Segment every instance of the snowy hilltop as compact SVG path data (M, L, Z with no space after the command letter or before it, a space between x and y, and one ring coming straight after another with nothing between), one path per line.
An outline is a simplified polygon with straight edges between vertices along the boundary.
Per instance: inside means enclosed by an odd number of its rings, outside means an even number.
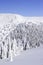
M39 46L43 45L43 17L25 17L20 15L14 14L0 14L0 59L7 59L5 58L10 59L11 57L11 62L13 60L14 56L16 56L20 54L21 53L23 52L21 51L28 50L34 48L41 47Z

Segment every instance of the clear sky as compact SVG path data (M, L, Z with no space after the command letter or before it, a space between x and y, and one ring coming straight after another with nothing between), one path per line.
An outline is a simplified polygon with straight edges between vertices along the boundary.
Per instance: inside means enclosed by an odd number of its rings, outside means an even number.
M43 0L0 0L0 13L10 13L19 14L25 16L43 16Z

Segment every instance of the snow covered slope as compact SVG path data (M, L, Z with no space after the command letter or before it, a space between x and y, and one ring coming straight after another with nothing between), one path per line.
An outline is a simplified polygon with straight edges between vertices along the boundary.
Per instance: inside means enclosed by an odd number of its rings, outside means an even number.
M0 26L2 26L8 24L15 23L13 24L18 24L18 23L23 21L23 16L18 15L14 14L0 14Z
M3 58L6 59L6 58L9 58L10 59L11 58L11 62L13 59L13 57L19 55L23 50L31 49L31 48L36 48L42 45L43 45L43 17L24 17L20 15L17 15L17 14L0 14L0 57L2 60ZM27 53L27 51L26 52ZM42 48L43 49L43 48ZM6 50L5 50L6 49ZM33 49L34 50L34 49ZM31 50L30 51L31 51ZM6 51L6 52L5 51ZM30 53L30 52L29 52ZM36 53L37 53L37 52ZM23 53L24 54L24 53ZM23 56L24 56L24 55ZM28 55L27 55L28 56ZM19 56L18 57L19 57ZM21 56L22 57L22 56ZM25 61L26 61L26 60Z
M16 14L0 14L0 26L10 23L14 23L17 24L23 22L21 23L26 22L37 22L35 23L43 22L43 17L24 17L20 15Z
M43 65L43 47L38 47L40 48L37 48L33 49L35 48L31 49L27 50L28 51L23 51L22 54L16 57L15 56L13 62L11 62L8 60L7 59L5 63L5 60L0 60L0 65L10 65L8 64L13 65ZM9 61L9 62L8 63L8 61Z

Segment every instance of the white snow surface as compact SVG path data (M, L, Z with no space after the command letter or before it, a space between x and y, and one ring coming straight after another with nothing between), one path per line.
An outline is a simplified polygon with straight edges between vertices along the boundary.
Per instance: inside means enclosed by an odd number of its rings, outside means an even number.
M5 60L0 60L0 65L43 65L43 47L38 47L40 48L37 48L33 49L35 48L31 49L27 50L28 51L23 51L22 54L16 57L15 56L13 62L8 62L8 61L7 59L5 63Z
M17 24L23 22L21 23L26 22L31 22L36 23L43 22L43 17L26 17L16 14L0 14L0 26L2 26L8 24L14 23Z
M18 56L16 56L16 57L14 56L14 58L12 62L9 61L9 59L6 59L6 60L3 59L2 60L0 59L0 65L9 65L10 64L10 65L13 65L14 64L14 65L43 65L43 47L39 47L39 48L33 48L22 52L22 54ZM17 14L0 14L0 38L3 37L4 40L4 37L6 37L8 33L9 34L10 31L12 31L13 28L13 24L16 24L16 25L20 23L24 23L25 22L27 23L27 22L32 22L37 24L39 24L40 22L43 22L43 17L25 17ZM3 28L4 26L8 25L7 28L6 27L5 28ZM5 34L1 36L1 34ZM5 31L3 29L5 29ZM1 32L3 32L1 33ZM5 28L6 28L6 29ZM2 30L2 31L1 30ZM1 40L1 39L0 39ZM6 61L6 62L5 62Z

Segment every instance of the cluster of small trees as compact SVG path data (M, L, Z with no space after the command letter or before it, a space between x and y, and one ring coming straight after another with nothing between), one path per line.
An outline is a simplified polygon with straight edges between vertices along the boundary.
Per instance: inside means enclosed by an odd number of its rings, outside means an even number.
M25 24L27 23L22 23L18 24L16 28L13 32L14 32L14 36L17 42L18 47L19 45L23 46L23 48L25 51L27 47L30 48L35 47L39 47L42 43L43 45L43 24L42 23L38 24L32 23Z
M13 25L15 29L15 27L14 24L8 24L4 26L0 29L0 59L8 58L12 58L11 55L13 54L12 51L15 52L13 51L14 49L14 43L13 45L14 41L12 44L11 35L12 34L10 34L13 29ZM12 47L13 47L13 48L12 49Z
M5 39L0 42L0 57L1 59L7 57L8 59L10 56L12 61L12 57L13 55L11 54L17 55L15 54L22 50L26 50L28 48L34 48L39 47L42 43L43 45L43 23L38 24L32 23L28 22L30 23L21 23L16 26L17 27L12 27L14 28L5 38Z

